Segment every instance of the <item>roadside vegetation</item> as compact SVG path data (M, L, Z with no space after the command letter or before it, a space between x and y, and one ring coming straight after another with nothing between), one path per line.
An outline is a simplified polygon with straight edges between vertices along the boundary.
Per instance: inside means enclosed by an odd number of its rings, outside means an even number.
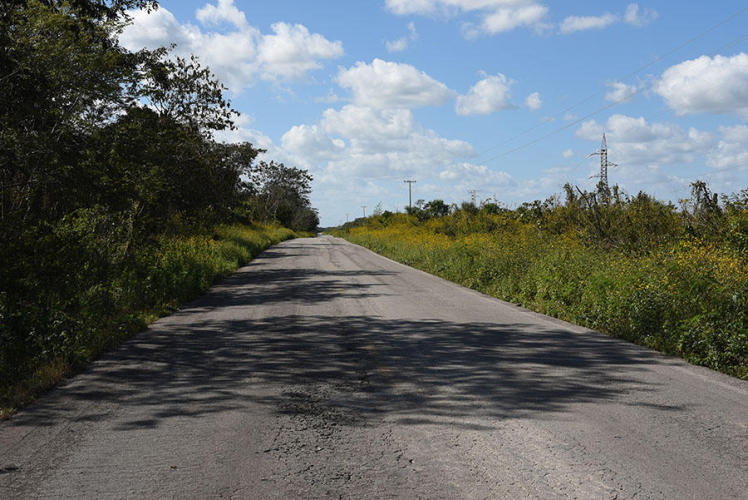
M406 214L382 213L344 225L333 233L396 260L510 302L631 341L743 379L748 379L748 190L719 198L702 181L692 184L692 196L678 207L656 200L644 193L629 197L614 187L613 193L601 186L594 192L587 192L565 185L565 197L527 203L513 210L494 204L450 206L439 200L419 204Z
M157 317L192 298L268 246L318 226L317 212L309 202L311 177L306 171L257 157L265 152L246 142L228 144L216 140L216 133L233 129L237 114L225 96L225 87L196 59L172 58L168 49L127 51L118 44L117 35L128 21L127 8L157 9L156 2L145 0L10 0L0 11L0 263L0 414L25 401Z
M61 281L54 287L36 288L37 298L33 301L29 300L24 308L11 309L7 295L0 304L0 314L3 320L3 337L0 365L3 382L0 386L0 416L31 400L35 394L54 385L133 334L146 328L147 324L161 316L170 313L208 289L210 285L227 275L271 245L296 236L292 230L278 226L234 224L217 226L212 232L179 236L159 235L155 242L134 252L127 263L119 262L115 255L104 255L91 239L70 242L71 250L77 254L76 261L66 260L70 269L56 277ZM107 270L99 269L93 275L88 265L92 259L106 262Z

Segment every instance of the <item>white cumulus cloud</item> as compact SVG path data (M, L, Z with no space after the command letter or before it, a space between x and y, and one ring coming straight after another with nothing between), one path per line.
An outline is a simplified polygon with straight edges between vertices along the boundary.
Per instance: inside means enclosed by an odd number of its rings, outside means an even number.
M721 126L719 130L721 137L715 149L709 154L708 165L717 169L724 170L748 170L748 126L742 125L737 125L729 127Z
M305 125L303 124L294 126L283 135L281 140L281 144L284 149L298 156L303 156L304 160L307 164L311 160L319 161L332 159L346 147L344 139L330 137L319 125Z
M277 77L300 78L310 71L322 67L320 60L337 58L343 55L342 43L329 41L320 34L311 34L305 26L299 24L291 25L281 21L270 26L274 34L265 35L260 39L258 59L262 67L270 76Z
M748 117L748 54L742 53L729 57L718 55L713 57L705 56L682 62L665 70L661 78L654 86L655 92L662 96L669 107L678 115L706 113L737 113Z
M130 11L133 23L126 27L120 37L120 44L129 49L154 48L176 44L175 54L183 56L194 54L234 91L238 91L251 85L259 78L270 80L303 78L311 71L321 68L324 61L337 58L343 55L343 47L341 41L330 41L320 34L312 33L303 25L278 22L271 26L272 33L264 33L247 23L245 14L235 6L233 0L218 0L215 4L209 3L196 11L196 18L199 24L179 23L172 13L164 7L150 13L139 10Z
M533 29L538 32L545 32L554 27L547 21L549 10L548 6L540 0L385 0L385 6L391 12L397 15L420 15L447 18L458 16L471 16L461 24L463 33L467 38L474 38L482 34L494 35L523 27ZM593 29L600 29L622 21L632 26L641 27L650 23L658 17L656 9L642 8L636 3L630 3L623 13L608 13L598 16L569 16L560 23L559 30L560 34L568 34L579 31Z
M593 29L602 29L618 21L618 17L615 15L610 13L606 13L600 16L570 16L565 18L560 24L559 31L562 34L570 34L575 32Z
M408 46L408 39L405 37L403 37L393 41L385 41L385 45L388 52L397 52L404 51Z
M483 33L491 35L512 30L519 27L529 27L543 30L548 10L546 6L536 0L385 0L385 6L396 15L436 15L450 17L462 14L474 14L478 19L466 23L464 31L468 37L473 37Z
M330 108L324 111L317 122L294 125L287 130L277 145L265 135L251 128L251 119L245 115L239 117L237 130L218 132L219 139L231 142L248 141L269 151L263 157L308 169L314 177L312 199L314 206L320 209L325 224L344 222L346 212L352 218L361 215L361 205L367 205L369 214L378 201L383 201L387 210L401 210L407 203L407 191L401 191L403 177L416 177L419 182L414 187L414 201L420 197L431 199L438 197L451 198L458 194L455 182L442 180L439 174L448 169L456 169L475 153L471 145L461 140L446 138L420 124L409 109L379 109L349 104L339 109ZM484 174L497 184L504 182L502 174ZM480 171L476 171L472 177L480 178Z
M468 162L461 162L450 165L438 173L438 179L446 185L441 189L442 197L456 199L467 199L468 191L479 188L478 199L483 200L489 199L495 194L504 194L509 190L514 191L519 183L510 174L504 171L490 169L485 165L478 165Z
M233 0L218 0L216 4L207 4L196 11L196 18L205 25L218 24L225 22L242 29L248 26L245 14L234 5Z
M530 110L535 111L542 107L542 100L539 92L533 92L526 98L525 103Z
M634 169L652 165L667 165L691 162L708 153L715 143L712 134L692 128L685 130L678 125L667 123L649 123L642 117L637 118L619 114L614 114L603 125L591 120L582 123L576 132L577 137L599 142L604 129L607 136L610 160Z
M386 41L385 45L388 52L399 52L405 50L408 46L410 41L416 40L418 37L414 22L410 22L408 25L408 35L392 41Z
M605 95L605 99L611 102L620 103L628 101L639 91L639 87L635 85L628 85L622 82L615 81L606 83L609 90Z
M548 12L548 8L543 5L535 3L529 3L526 5L513 5L500 8L486 15L483 19L480 26L481 31L490 34L496 34L512 30L519 27L535 27L542 29L542 22Z
M665 196L674 199L686 193L697 172L702 171L716 145L714 134L691 127L684 128L676 124L664 122L649 122L644 118L617 114L612 116L603 124L590 120L582 124L576 131L577 136L591 141L589 152L599 149L602 130L606 131L609 161L619 164L608 171L610 182L620 184L631 193L642 190L659 197ZM599 173L599 158L589 159L587 176ZM720 184L713 184L714 189L724 189L725 183L720 180Z
M350 104L338 110L330 108L324 111L319 122L311 125L296 125L283 135L281 143L285 150L305 164L311 159L322 165L325 175L360 176L366 178L383 178L398 172L428 172L440 165L452 163L458 158L468 157L474 154L472 147L467 142L442 138L434 131L423 127L415 119L412 112L406 109L378 109Z
M414 200L421 196L419 190L428 193L429 199L440 195L440 188L431 186L429 182L441 182L438 175L443 169L474 155L473 147L464 141L445 138L418 123L409 109L378 109L350 104L338 109L327 109L317 123L297 125L288 130L281 139L283 153L290 158L289 162L309 169L315 179L313 201L323 214L337 214L340 219L353 206L359 215L360 205L368 205L368 214L379 200L385 202L385 209L400 210L407 202L407 191L397 191L405 177L416 177L419 182L415 187Z
M640 10L639 5L635 3L632 3L628 5L624 14L624 21L628 24L639 27L647 25L659 17L658 11L647 8Z
M510 88L513 81L500 73L496 75L491 75L479 81L471 87L468 93L463 96L458 96L455 109L458 114L463 115L473 115L490 114L502 110L515 107L509 102L510 96Z
M350 89L353 95L352 100L354 104L376 108L410 108L445 104L454 94L445 84L435 80L425 73L410 65L374 59L371 64L360 62L356 63L353 67L340 69L336 81L341 87Z
M632 26L638 27L642 27L654 21L658 16L658 11L648 8L640 9L639 5L635 3L630 3L622 15L615 14L608 12L598 16L569 16L564 19L559 26L559 33L564 34L569 34L581 31L597 29L603 29L611 25L622 21Z

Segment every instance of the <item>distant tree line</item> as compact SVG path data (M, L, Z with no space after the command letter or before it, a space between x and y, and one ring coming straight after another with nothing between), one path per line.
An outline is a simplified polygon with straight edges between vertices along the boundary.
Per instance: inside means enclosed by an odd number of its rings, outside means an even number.
M564 185L562 195L553 195L546 199L523 203L512 209L496 200L488 200L477 204L466 202L449 204L439 198L429 201L420 200L404 210L414 224L421 224L436 220L440 222L438 231L451 236L475 232L489 232L500 229L501 220L513 220L534 225L540 234L556 235L570 233L589 246L631 252L647 252L658 246L689 237L726 244L740 251L748 252L748 188L729 195L719 195L711 191L704 181L696 181L691 184L691 195L677 204L659 200L642 191L634 195L626 194L617 184L606 190L599 186L591 192L569 184ZM386 227L398 215L389 211L379 210L369 217L361 217L342 225L343 230L372 224ZM499 220L491 215L502 215Z

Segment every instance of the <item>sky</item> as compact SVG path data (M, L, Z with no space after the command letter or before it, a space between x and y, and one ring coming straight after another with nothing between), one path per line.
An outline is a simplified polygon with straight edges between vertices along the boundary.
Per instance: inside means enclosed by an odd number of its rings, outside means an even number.
M589 189L596 185L600 159L588 156L599 149L603 131L607 136L609 160L619 165L609 170L609 181L632 195L642 190L664 201L687 198L691 181L706 180L715 192L732 193L748 187L748 9L743 1L646 0L642 1L446 0L162 0L156 13L132 12L133 23L120 35L120 42L131 51L175 44L174 55L196 55L227 87L234 108L241 112L237 129L218 135L225 142L247 141L268 151L263 158L306 169L314 176L312 202L320 212L322 226L334 226L376 210L402 211L408 203L408 179L413 180L413 201L439 199L454 203L470 200L469 190L477 190L477 200L495 200L509 207L560 193L565 182Z

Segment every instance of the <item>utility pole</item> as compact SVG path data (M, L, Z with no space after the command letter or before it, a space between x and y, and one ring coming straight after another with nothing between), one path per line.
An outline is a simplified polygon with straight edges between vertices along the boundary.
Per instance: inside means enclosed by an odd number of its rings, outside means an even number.
M607 201L610 195L610 191L608 181L608 167L614 167L618 165L608 161L608 151L606 137L605 133L603 133L600 151L592 152L588 157L600 155L600 175L591 177L600 177L599 185L599 190L602 194L603 198Z
M346 213L346 223L350 222L349 221L349 215L350 214Z
M405 180L402 182L407 183L408 183L409 197L409 211L412 207L412 192L411 190L412 184L418 182L415 180Z
M363 215L364 219L366 217L365 212L365 210L367 206L365 205L363 206L361 206L361 207L363 211Z

